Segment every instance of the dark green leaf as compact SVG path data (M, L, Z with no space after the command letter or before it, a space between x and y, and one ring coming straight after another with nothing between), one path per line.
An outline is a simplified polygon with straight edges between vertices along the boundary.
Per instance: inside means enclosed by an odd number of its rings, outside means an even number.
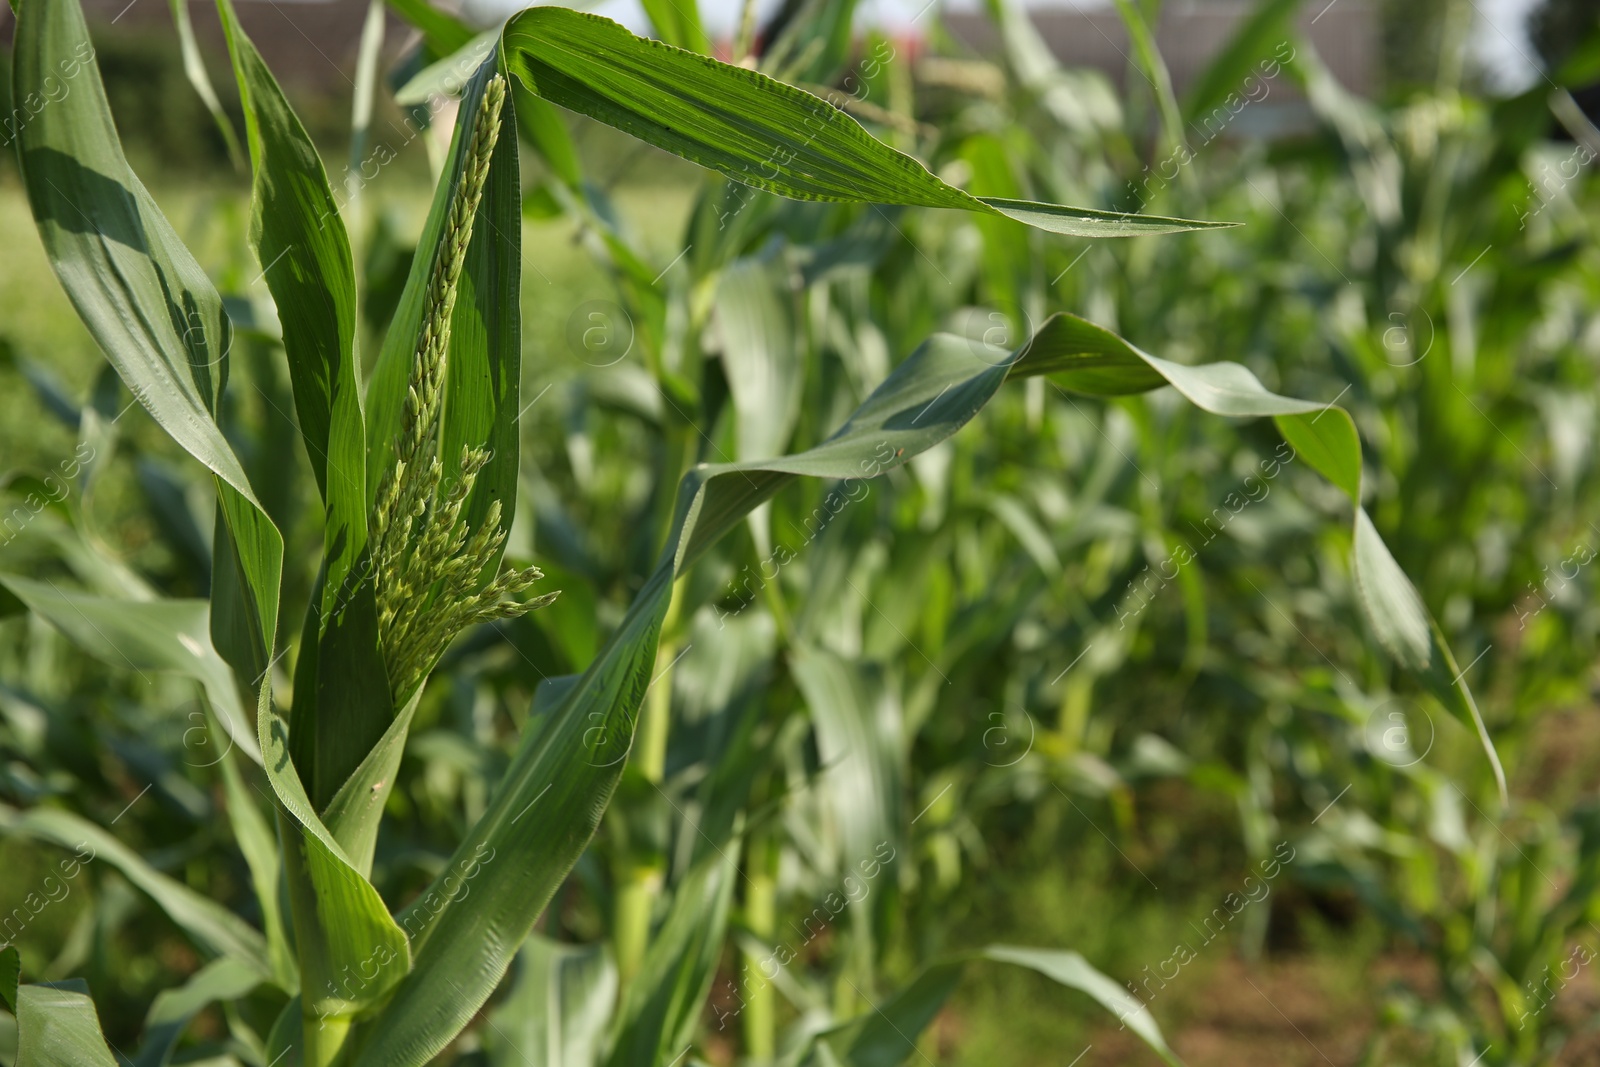
M855 120L820 98L756 72L634 35L609 19L552 7L529 8L507 22L502 44L508 69L536 94L743 183L796 199L874 203L948 208L1004 215L1055 233L1092 237L1166 233L1228 225L1010 200L975 198L942 182L917 161L872 138Z

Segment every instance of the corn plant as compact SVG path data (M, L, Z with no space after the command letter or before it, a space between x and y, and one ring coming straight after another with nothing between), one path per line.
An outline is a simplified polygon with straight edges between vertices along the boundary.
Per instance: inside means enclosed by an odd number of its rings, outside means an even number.
M42 241L70 299L136 401L213 476L216 503L210 600L177 600L3 576L13 598L112 666L181 673L200 684L208 714L232 744L218 770L261 914L258 927L159 872L106 830L60 808L0 809L7 833L93 850L166 911L210 962L153 1009L140 1061L166 1063L190 1018L207 1004L258 995L277 1007L269 1026L237 1020L235 1038L264 1063L423 1065L446 1050L481 1012L520 953L523 973L494 1018L567 1036L618 1063L675 1063L694 1039L742 864L750 784L731 755L660 928L652 930L648 878L631 904L620 894L615 950L627 984L615 1014L596 1007L612 984L605 958L529 938L539 917L588 846L626 775L660 781L672 705L651 687L675 659L690 569L736 529L760 530L759 509L802 477L849 485L895 471L957 433L1012 379L1044 379L1083 397L1124 397L1170 386L1200 410L1231 418L1269 418L1291 448L1351 501L1354 570L1367 620L1389 654L1479 737L1497 773L1495 751L1443 636L1363 511L1362 446L1344 409L1272 394L1241 364L1188 365L1152 356L1087 320L1057 313L1010 348L939 333L919 343L837 427L820 427L810 447L782 456L789 435L762 435L763 408L741 410L737 461L695 463L692 422L678 427L655 529L660 552L622 618L580 674L544 680L509 766L431 884L412 900L386 903L370 879L378 834L423 689L461 631L560 603L536 567L503 564L519 481L521 202L518 129L548 158L561 158L549 104L588 116L720 174L715 196L744 185L790 199L964 211L1050 235L1127 238L1217 228L1216 224L968 193L944 181L821 99L763 74L707 58L693 23L663 34L688 48L638 38L610 21L549 7L514 16L462 93L452 146L401 298L367 383L358 374L356 285L348 237L320 158L225 0L218 1L245 116L253 183L250 240L278 314L296 421L323 512L315 573L289 576L283 536L234 449L227 389L235 326L211 282L123 159L75 0L23 0L19 12L13 93L27 99L70 64L83 89L49 103L18 134L18 159ZM970 959L1017 963L1085 993L1125 1020L1163 1058L1174 1060L1148 1011L1074 952L1000 945L931 963L888 1000L863 1002L800 1035L785 1053L795 1061L873 1063L904 1059ZM11 949L0 990L18 1018L21 1064L113 1063L86 989L19 983ZM748 338L726 321L762 295L733 281L761 268L730 244L700 267L728 287L724 345ZM815 708L824 680L844 677L825 654L799 643L796 682ZM758 914L767 840L752 844L746 913ZM684 365L655 364L662 396L680 397ZM459 26L427 16L442 51L467 44ZM301 626L288 618L284 589L310 587ZM670 325L662 307L652 314L658 358ZM272 823L254 797L271 795Z

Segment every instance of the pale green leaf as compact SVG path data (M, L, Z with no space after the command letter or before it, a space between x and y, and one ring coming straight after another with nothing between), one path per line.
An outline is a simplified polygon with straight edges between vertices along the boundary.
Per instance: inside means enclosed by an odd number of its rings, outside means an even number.
M17 1017L19 1037L17 1067L120 1067L104 1040L95 1006L87 993L73 989L24 984L18 991Z

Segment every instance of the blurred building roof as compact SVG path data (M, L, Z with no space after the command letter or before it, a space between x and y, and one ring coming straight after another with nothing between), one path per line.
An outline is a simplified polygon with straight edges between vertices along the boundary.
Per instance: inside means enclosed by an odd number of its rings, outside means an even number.
M239 18L274 72L286 83L308 89L349 90L361 30L368 8L367 0L236 0ZM1298 20L1298 32L1310 41L1339 81L1354 92L1371 95L1379 78L1379 18L1374 0L1311 0ZM1128 73L1131 50L1125 28L1115 10L1088 0L1067 0L1064 7L1046 2L1030 8L1030 15L1051 48L1064 63L1103 70L1119 86ZM1156 29L1157 42L1180 95L1257 7L1257 0L1168 0ZM82 0L90 25L171 35L171 17L165 0ZM987 15L978 10L949 10L943 20L956 37L982 52L998 48L997 33ZM187 0L198 37L208 55L221 56L224 43L212 0ZM390 13L385 51L391 55L412 32ZM10 23L10 9L0 5L0 20ZM0 33L9 38L9 24Z
M359 42L368 7L367 0L235 0L239 20L276 76L286 84L311 90L351 90ZM86 16L98 40L105 27L114 25L117 29L173 37L172 17L167 0L81 0ZM225 63L225 43L213 0L187 0L192 23L204 53ZM386 53L393 54L410 29L392 14L387 15Z
M1298 36L1309 41L1340 83L1353 92L1369 96L1377 89L1379 76L1379 13L1373 0L1311 0L1296 23ZM1156 31L1156 41L1179 95L1204 71L1209 61L1225 47L1246 19L1259 7L1258 0L1182 0L1165 4ZM1065 64L1100 69L1120 86L1129 70L1132 51L1125 27L1113 7L1081 10L1074 6L1030 6L1029 15L1056 56ZM948 12L943 20L955 36L980 51L996 51L1000 45L993 22L982 12ZM1270 59L1274 47L1269 44L1261 58Z

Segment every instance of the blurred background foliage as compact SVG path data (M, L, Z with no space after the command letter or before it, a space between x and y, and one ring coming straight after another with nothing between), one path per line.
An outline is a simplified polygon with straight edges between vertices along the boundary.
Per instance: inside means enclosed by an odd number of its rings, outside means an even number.
M1033 380L1004 392L958 436L885 479L790 487L680 584L638 746L602 832L549 909L539 937L605 948L624 989L640 970L683 961L685 925L710 946L681 979L704 1063L770 1059L794 1039L885 997L932 959L999 940L1072 949L1136 991L1188 1063L1583 1064L1599 1058L1600 729L1594 714L1600 502L1595 465L1600 259L1593 232L1600 133L1578 103L1600 76L1595 5L1553 0L1530 23L1546 71L1526 92L1492 96L1462 54L1471 5L1442 0L1384 6L1383 90L1371 101L1341 89L1291 20L1297 4L1269 3L1200 83L1222 91L1172 97L1158 56L1136 57L1122 91L1097 72L1060 66L1018 11L991 3L1000 52L980 55L931 23L927 41L848 32L850 4L811 0L743 41L769 73L831 93L874 132L969 191L1245 222L1240 229L1113 243L1053 238L1001 219L784 201L692 169L568 114L529 145L525 187L523 496L510 554L538 562L564 594L553 608L459 641L423 696L373 876L391 905L420 890L485 803L516 736L537 726L536 686L585 667L651 568L677 476L689 464L794 451L821 440L887 372L936 329L1012 346L1053 310L1074 310L1167 360L1244 362L1273 390L1346 406L1364 438L1368 510L1465 665L1513 784L1505 807L1474 739L1394 670L1362 623L1349 568L1348 505L1260 423L1209 419L1168 392L1102 403ZM51 281L11 167L1 169L0 478L8 497L0 566L88 586L199 596L209 587L207 484L116 383ZM0 621L0 799L10 806L63 805L113 830L152 865L259 922L260 907L225 819L216 748L191 683L93 662L38 618ZM96 42L120 130L167 212L229 299L238 328L231 432L293 552L321 539L265 289L243 246L246 183L183 72L172 37L104 34ZM93 863L14 937L29 976L87 975L112 1043L132 1041L155 994L202 962L175 926L120 875ZM919 1042L931 1063L1155 1062L1127 1033L1035 975L972 968ZM431 165L423 135L349 205L371 355L421 226ZM521 1063L520 999L537 994L539 938L502 997L442 1062ZM249 1063L275 1007L247 999L200 1015L177 1061ZM693 856L718 805L736 808L744 850L730 913L716 920ZM1255 84L1302 104L1302 122L1273 139L1195 131ZM61 853L10 836L0 842L0 924ZM297 104L331 160L350 159L348 98L299 96ZM826 905L880 848L893 853L846 912ZM786 984L752 982L748 967L784 944L797 954ZM412 73L450 49L409 38L393 69ZM376 131L404 112L381 90Z

